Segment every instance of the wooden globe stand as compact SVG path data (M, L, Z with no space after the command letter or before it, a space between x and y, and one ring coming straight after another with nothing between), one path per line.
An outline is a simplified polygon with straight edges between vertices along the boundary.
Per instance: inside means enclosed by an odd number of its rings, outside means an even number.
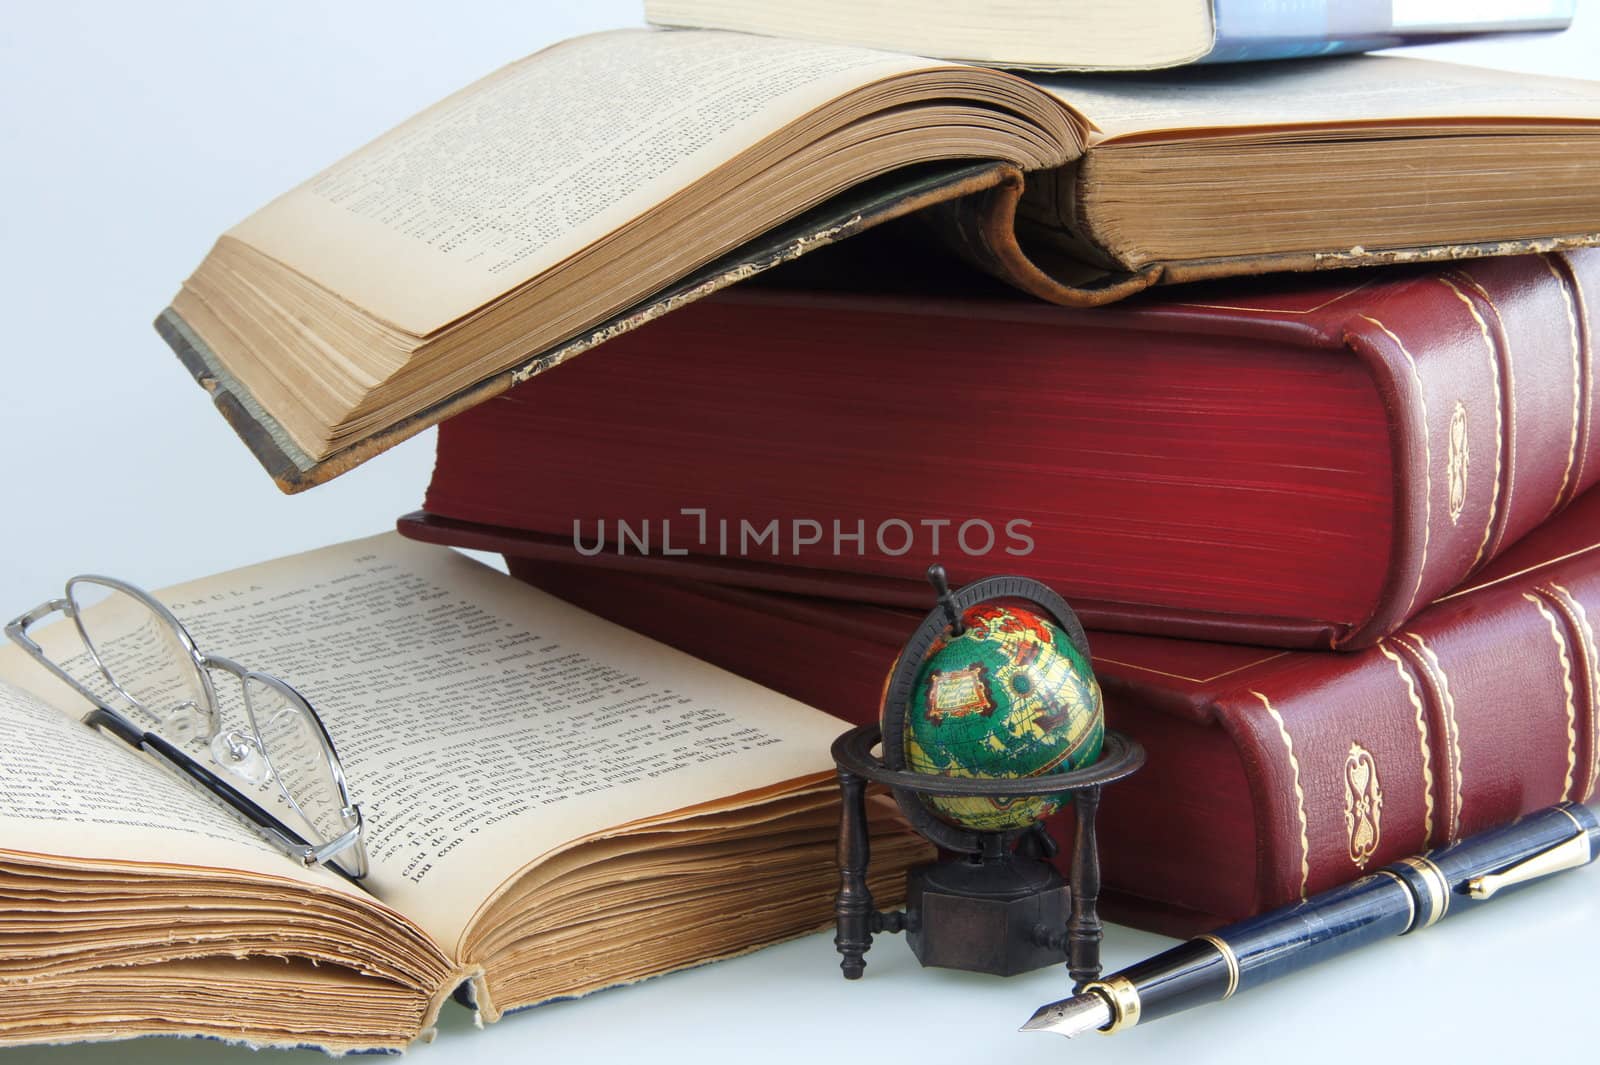
M1100 757L1091 765L1069 772L1022 778L955 777L909 771L904 762L905 711L923 662L946 630L961 633L965 613L973 606L993 600L1024 600L1059 626L1088 661L1088 646L1081 625L1064 600L1039 582L1019 577L988 577L951 594L940 566L929 569L940 603L913 634L895 664L885 691L883 725L863 725L842 735L832 746L842 797L839 863L842 884L836 899L837 945L845 978L860 978L874 933L904 931L921 964L1010 975L1066 961L1075 987L1099 977L1102 926L1097 910L1100 878L1096 822L1102 786L1132 774L1145 763L1143 747L1120 733L1107 729ZM870 840L866 809L866 783L885 785L914 829L951 857L909 871L905 911L878 912L868 886ZM1071 795L1077 822L1068 884L1049 862L1057 849L1042 823L1004 831L981 831L955 826L933 815L923 796L1014 798ZM882 758L871 752L881 740Z

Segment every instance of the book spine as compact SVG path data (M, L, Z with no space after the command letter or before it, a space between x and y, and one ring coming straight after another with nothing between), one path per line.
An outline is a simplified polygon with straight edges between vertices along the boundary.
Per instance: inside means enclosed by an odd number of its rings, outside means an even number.
M1600 775L1596 704L1600 701L1600 662L1595 627L1600 618L1600 574L1589 568L1549 569L1457 603L1446 603L1330 670L1323 656L1307 655L1263 684L1241 686L1217 698L1213 713L1235 741L1249 784L1257 837L1255 910L1290 903L1412 854L1421 853L1560 801L1591 799Z
M1366 362L1390 411L1395 477L1393 535L1385 585L1369 618L1334 634L1333 647L1369 647L1541 523L1561 511L1600 475L1600 435L1592 431L1596 405L1590 300L1600 289L1600 266L1592 259L1552 253L1529 261L1484 260L1432 275L1344 322L1344 342ZM1530 261L1543 272L1530 281Z

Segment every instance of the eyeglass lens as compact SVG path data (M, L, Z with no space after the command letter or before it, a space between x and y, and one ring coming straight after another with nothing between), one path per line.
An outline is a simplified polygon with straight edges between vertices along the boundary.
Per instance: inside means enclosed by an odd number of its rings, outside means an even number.
M177 743L210 735L211 714L205 681L188 648L170 622L141 598L90 578L76 578L67 589L82 636L111 684L153 720L160 733Z
M320 724L311 717L302 700L252 675L245 683L247 706L262 748L284 794L307 824L323 840L334 839L354 825L344 813L345 806L331 768L327 740Z

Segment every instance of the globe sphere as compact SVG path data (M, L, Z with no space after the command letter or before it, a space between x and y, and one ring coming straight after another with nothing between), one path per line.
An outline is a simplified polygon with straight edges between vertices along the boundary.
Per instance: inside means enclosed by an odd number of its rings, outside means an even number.
M963 613L964 632L937 641L919 670L905 714L903 737L906 768L914 772L955 777L1016 779L1063 773L1087 766L1099 758L1105 736L1102 695L1089 663L1061 628L1026 606L1010 602L983 602ZM977 797L922 796L934 815L953 825L984 832L1023 828L1055 812L1069 796Z

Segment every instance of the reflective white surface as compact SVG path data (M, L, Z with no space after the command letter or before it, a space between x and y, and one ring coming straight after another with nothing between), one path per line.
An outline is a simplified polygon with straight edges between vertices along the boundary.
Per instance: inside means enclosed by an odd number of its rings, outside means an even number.
M427 433L325 487L297 497L281 496L151 329L150 322L224 228L355 146L494 67L568 35L637 22L636 3L545 4L279 0L271 4L58 2L7 6L0 19L0 313L10 331L0 405L8 461L0 467L0 615L57 595L66 576L86 570L116 573L149 588L379 530L419 503L430 469L433 436ZM1014 1032L1039 1004L1065 994L1065 976L1052 970L1006 981L918 968L898 936L879 939L863 981L846 984L826 935L574 1002L558 1003L478 1031L466 1011L447 1005L439 1042L413 1051L415 1061L764 1061L1121 1061L1248 1062L1274 1057L1349 1065L1402 1051L1436 1061L1539 1061L1593 1046L1592 959L1600 956L1600 872L1590 869L1218 1006L1117 1036L1073 1040ZM1588 9L1568 35L1429 49L1440 56L1570 76L1600 76L1600 16ZM0 1051L0 1061L101 1062L289 1061L200 1041L150 1040L135 1043ZM1157 937L1110 928L1107 964L1129 963L1166 945Z

